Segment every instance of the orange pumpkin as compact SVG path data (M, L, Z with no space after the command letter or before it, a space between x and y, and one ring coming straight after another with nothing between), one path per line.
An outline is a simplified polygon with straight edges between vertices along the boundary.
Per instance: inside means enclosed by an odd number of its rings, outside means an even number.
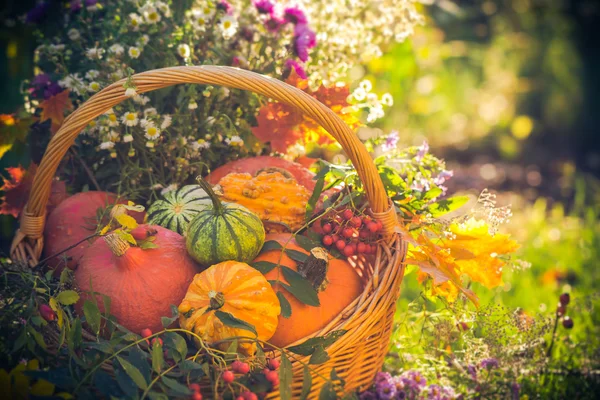
M273 337L268 341L279 347L284 347L323 328L338 315L346 307L362 293L363 287L361 279L352 266L345 260L330 258L325 281L315 282L315 289L317 289L320 306L316 307L305 305L284 289L275 288L276 291L281 291L290 304L292 311L290 318L279 317L279 323ZM279 250L272 250L261 253L253 262L266 261L282 265L298 271L298 264ZM276 241L288 249L299 251L308 255L307 251L298 246L290 234L267 234L265 241ZM268 280L274 280L279 279L283 283L288 283L276 267L265 275Z
M210 267L201 273L196 275L179 307L180 317L180 326L184 329L196 332L205 342L212 343L237 336L252 337L252 333L247 330L224 325L217 312L229 313L234 317L254 326L259 340L269 340L277 328L277 318L280 313L280 305L275 293L263 275L255 269L245 263L234 261L224 261ZM254 343L239 343L239 350L247 355L253 355L256 347ZM226 349L230 343L224 342L219 347Z

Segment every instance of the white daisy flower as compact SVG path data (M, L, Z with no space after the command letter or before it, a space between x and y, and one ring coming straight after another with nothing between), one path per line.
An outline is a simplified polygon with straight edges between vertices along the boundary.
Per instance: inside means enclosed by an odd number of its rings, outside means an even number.
M146 125L145 130L145 137L150 140L155 140L159 138L161 133L159 128L158 128L151 122L150 122Z
M225 142L231 146L241 146L245 143L244 142L239 136L236 135L231 138L227 138L226 137Z
M199 146L199 149L208 149L211 147L211 143L202 139L199 139L197 142Z
M149 147L147 148L153 149L155 145L154 146L154 142L150 141L147 141L146 143L146 147Z
M147 96L137 95L133 97L133 101L138 104L144 105L148 103L150 100L151 99Z
M136 43L139 47L143 47L148 44L150 40L149 35L145 34L137 40Z
M171 11L168 5L162 1L156 1L155 4L156 8L158 8L163 15L168 18L169 17L171 16Z
M100 85L98 82L94 81L91 81L88 86L88 90L92 92L97 92L99 89L100 91Z
M144 116L150 116L157 115L157 111L156 108L152 107L151 107L144 109L143 114L144 112Z
M77 72L74 74L70 74L63 79L58 81L58 84L62 87L73 91L78 94L81 94L85 92L85 85L82 79Z
M143 20L141 16L135 13L130 13L129 15L130 21L130 25L134 28L132 29L136 30L140 27L139 26L143 24Z
M177 47L177 51L179 55L179 56L185 59L189 58L191 53L190 48L190 46L186 44L181 44Z
M80 33L77 29L73 28L67 32L67 36L68 36L70 40L75 41L79 39L81 37Z
M124 48L122 45L118 44L114 44L109 47L109 52L117 56L119 56L123 54L124 52Z
M238 24L237 20L233 16L227 15L222 17L219 23L219 27L222 33L224 38L228 39L232 37L237 32Z
M119 133L113 130L111 130L108 134L109 139L113 142L117 142L118 141L120 137Z
M139 121L138 118L137 113L130 112L126 112L121 118L121 120L124 125L132 127L137 125Z
M116 114L113 113L108 115L108 126L111 127L115 127L119 125L118 119L116 115Z
M136 59L140 56L141 52L141 51L138 47L131 46L128 50L128 54L130 58Z
M161 16L157 9L151 6L150 6L148 7L147 7L143 14L147 23L151 24L155 24L159 22L161 20Z
M99 71L92 69L93 70L89 70L85 75L85 78L91 80L92 80L98 77L99 75Z
M117 81L123 78L123 71L119 70L115 70L117 71L114 71L109 74L109 78L113 81Z
M364 80L360 82L359 87L363 89L366 92L370 92L372 89L372 83L368 80Z
M116 144L110 141L108 141L100 144L100 149L104 150L108 150L113 148L115 145Z
M126 89L125 94L128 97L134 97L138 96L138 95L135 88L131 88L131 87Z
M199 17L203 17L207 19L211 18L215 13L216 12L216 8L208 4L206 4L206 5L202 7L198 7L194 8L191 10L192 14L195 18Z
M133 136L131 134L127 134L123 136L123 140L121 140L125 143L128 143L133 141Z
M172 117L169 115L164 115L163 117L163 121L161 125L161 129L163 130L166 129L171 126L172 122Z
M198 108L198 104L193 100L191 100L188 104L188 109L190 110L194 110Z
M192 25L195 31L205 32L208 21L205 17L199 17L194 21Z
M140 127L145 128L149 123L150 125L150 120L149 122L146 118L144 118L140 120Z
M96 59L98 60L102 59L102 57L105 51L104 49L96 47L92 47L94 48L88 48L86 51L86 56L87 58L92 60Z
M382 95L381 100L382 105L391 106L393 105L393 98L391 94L390 93L386 93Z

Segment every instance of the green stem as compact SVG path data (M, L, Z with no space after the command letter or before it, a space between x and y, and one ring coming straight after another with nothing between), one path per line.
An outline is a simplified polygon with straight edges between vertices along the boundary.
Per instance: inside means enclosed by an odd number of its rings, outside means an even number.
M205 181L200 175L196 180L199 185L206 192L210 198L213 204L214 209L217 215L222 215L224 212L224 208L222 203L214 191L209 183Z

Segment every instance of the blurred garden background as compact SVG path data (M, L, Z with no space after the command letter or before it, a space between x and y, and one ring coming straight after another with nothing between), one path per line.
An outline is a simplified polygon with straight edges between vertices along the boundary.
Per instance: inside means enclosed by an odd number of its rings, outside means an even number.
M497 346L498 358L505 357L505 363L517 363L507 351L514 344L504 336L493 343L478 343L476 329L487 333L491 326L477 323L484 312L508 319L507 329L515 329L516 339L521 321L552 319L560 293L571 293L569 315L574 322L574 329L557 328L556 368L562 372L521 383L523 393L532 385L531 393L542 393L542 398L578 397L599 390L600 328L599 293L600 273L600 145L598 123L600 112L600 29L600 4L592 0L423 0L421 9L427 20L405 43L393 45L383 56L350 72L352 80L370 79L375 92L393 94L394 104L374 127L383 131L398 130L400 145L418 145L427 140L433 154L445 159L455 176L447 183L451 192L466 192L475 198L485 188L497 194L498 206L512 205L514 217L503 229L522 244L518 257L532 264L527 269L506 272L503 286L494 291L480 291L482 308L476 311L422 297L413 272L406 276L398 309L394 351L390 354L389 367L412 365L430 368L437 373L469 346ZM35 44L31 32L21 25L16 30L8 16L26 12L35 1L3 1L0 62L1 90L0 113L13 113L21 104L20 81L32 75L32 56ZM4 145L4 137L0 139L0 171L9 166L29 163L29 145L17 141L9 148ZM6 253L16 226L14 217L2 215L0 219L1 250Z

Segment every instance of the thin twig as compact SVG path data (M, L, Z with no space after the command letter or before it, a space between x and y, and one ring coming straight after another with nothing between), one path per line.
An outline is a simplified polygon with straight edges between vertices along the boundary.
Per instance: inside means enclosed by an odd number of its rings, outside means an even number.
M96 190L101 191L100 185L99 185L94 176L93 172L92 172L84 161L77 152L72 149L74 148L70 148L69 150L75 157L80 163L93 184L95 186Z
M95 233L91 235L90 235L70 246L48 257L47 257L36 264L32 269L34 269L38 267L47 261L62 254L67 251L77 246L85 241L86 241L100 235L99 233Z

